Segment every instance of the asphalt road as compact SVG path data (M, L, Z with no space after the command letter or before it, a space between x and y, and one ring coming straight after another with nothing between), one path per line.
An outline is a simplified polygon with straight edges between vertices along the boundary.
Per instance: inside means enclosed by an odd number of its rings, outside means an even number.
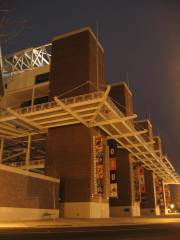
M20 239L27 240L33 239L41 240L39 239L46 240L101 240L99 239L108 240L180 240L180 223L170 223L166 224L157 224L125 226L105 227L81 228L71 228L65 229L60 228L56 228L24 229L0 229L0 239L7 240L16 240L14 239L22 240Z

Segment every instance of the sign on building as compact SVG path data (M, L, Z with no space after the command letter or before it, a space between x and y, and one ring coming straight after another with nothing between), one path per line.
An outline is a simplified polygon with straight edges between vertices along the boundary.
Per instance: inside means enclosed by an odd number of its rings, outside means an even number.
M133 174L132 178L133 180L134 196L134 200L136 201L140 201L140 192L139 177L139 166L138 162L133 162L132 164L133 170Z
M112 198L116 198L118 196L117 181L117 170L116 161L117 161L116 157L117 145L115 141L114 140L110 140L109 142L108 140L109 148L109 160L110 176L110 197Z
M102 195L104 192L104 140L102 136L100 135L95 135L97 136L93 136L93 143L94 161L94 193L100 195Z
M158 177L156 177L156 187L157 201L158 205L159 203L160 208L164 208L165 205L164 200L164 195L163 184L163 180Z
M144 166L143 168L140 164L139 169L139 184L141 197L141 201L144 202L146 201L146 194L145 183L145 179Z

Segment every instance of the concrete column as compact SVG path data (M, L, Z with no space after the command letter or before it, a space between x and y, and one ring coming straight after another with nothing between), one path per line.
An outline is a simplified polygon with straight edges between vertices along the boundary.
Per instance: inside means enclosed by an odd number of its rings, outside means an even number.
M144 197L145 198L141 199L141 215L159 215L160 213L159 207L157 201L156 193L155 176L153 172L145 169L144 171L145 181L145 192Z
M31 107L35 106L34 105L35 95L35 88L34 86L32 90L31 103Z
M180 208L180 185L169 185L170 187L171 201L171 203L175 204L175 205L179 210Z
M168 208L166 200L165 191L165 186L163 180L158 177L157 178L157 187L158 203L160 208L160 212L163 216L164 215L168 214Z
M127 216L139 216L140 214L140 210L139 203L138 199L135 199L135 193L133 173L133 167L132 162L133 164L133 160L130 155L130 154L127 150L123 149L117 149L116 159L117 163L117 189L118 193L117 197L113 198L110 198L110 216L114 217Z
M105 217L109 217L109 208L107 183L109 184L108 176L105 169L108 160L106 152L107 147L104 134L96 129L90 129L81 124L74 125L49 129L48 136L48 150L46 170L47 174L52 176L61 178L61 216L77 218ZM52 52L50 76L50 99L56 96L60 96L60 98L71 97L92 92L97 90L97 82L99 89L103 89L104 81L104 76L103 49L93 33L89 28L86 28L54 38L52 45Z
M169 208L171 203L171 194L169 185L165 184L167 185L164 185L165 197L165 202L166 208Z
M126 84L125 82L122 82L117 84L111 85L110 97L113 99L115 104L125 116L128 116L133 115L133 109L132 94L130 90Z
M104 89L104 51L101 45L94 34L89 28L85 28L66 34L57 37L53 39L52 46L51 68L50 71L50 97L52 98L55 96L62 96L62 98L74 96L87 93L94 91L97 91L97 81L99 90Z
M0 98L4 95L5 91L5 87L3 81L3 80L2 74L3 76L2 72L3 66L2 60L2 56L1 47L0 48Z
M110 197L110 216L139 216L140 214L139 198L138 184L136 168L134 163L134 159L131 157L129 152L124 149L117 149L116 155L117 175L117 197ZM128 87L125 83L118 83L120 84L115 84L111 86L110 95L114 101L114 102L121 112L126 116L133 115L133 111L132 94Z
M29 168L30 159L31 145L31 135L29 135L28 138L27 146L26 157L25 162L26 170L30 169Z
M0 163L2 163L3 157L4 141L4 139L1 139L0 142Z

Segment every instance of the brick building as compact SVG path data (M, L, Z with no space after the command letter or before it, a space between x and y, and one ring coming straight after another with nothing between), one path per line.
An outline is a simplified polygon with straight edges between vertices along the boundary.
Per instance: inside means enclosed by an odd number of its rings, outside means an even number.
M149 121L136 120L137 116L133 111L133 103L132 94L125 82L107 86L104 79L104 49L90 28L84 28L54 38L51 43L35 48L29 49L4 57L1 66L2 78L0 90L1 97L0 136L1 143L0 152L0 164L1 178L8 183L7 190L2 192L0 199L0 210L9 207L12 211L11 218L17 207L19 212L26 208L25 218L57 217L59 210L62 217L101 218L112 216L137 216L141 214L156 215L167 212L167 209L164 186L170 184L180 184L179 177L167 158L163 156L160 138L153 135L152 127Z

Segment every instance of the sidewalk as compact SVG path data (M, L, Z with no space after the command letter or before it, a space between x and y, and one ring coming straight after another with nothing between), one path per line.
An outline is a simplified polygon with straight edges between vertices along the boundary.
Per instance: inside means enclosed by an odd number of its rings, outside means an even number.
M132 218L128 217L117 218L99 219L64 219L62 218L54 220L33 221L15 222L0 223L0 229L9 228L75 228L86 227L84 228L91 227L106 227L127 225L138 225L155 224L176 223L180 223L180 215L175 214L177 215L171 215L163 217L136 217Z

